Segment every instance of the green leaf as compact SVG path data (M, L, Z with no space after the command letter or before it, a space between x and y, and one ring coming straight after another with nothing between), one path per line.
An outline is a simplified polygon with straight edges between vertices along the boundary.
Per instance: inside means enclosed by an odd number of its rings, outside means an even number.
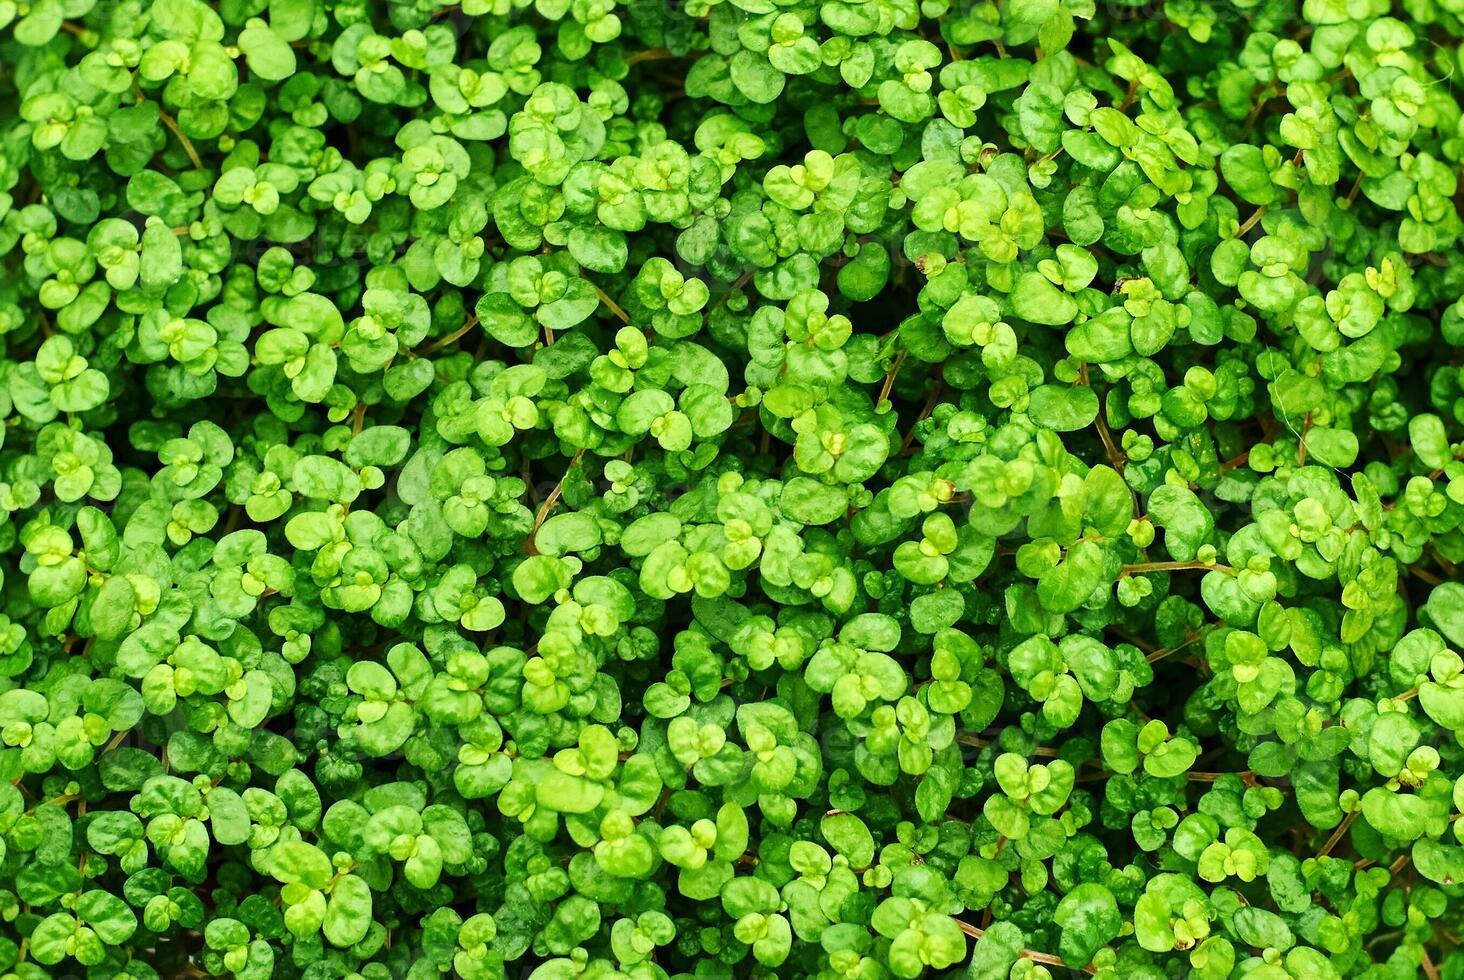
M1010 922L994 922L975 943L966 975L967 980L1005 980L1025 946L1025 936L1019 928Z
M1059 951L1064 961L1075 967L1086 966L1100 948L1119 935L1123 922L1113 895L1101 885L1086 883L1077 887L1063 897L1054 916L1054 921L1062 930Z
M1057 326L1071 322L1077 312L1076 303L1039 273L1030 272L1021 276L1017 281L1011 295L1012 310L1016 316L1037 324Z
M331 888L322 925L322 929L326 939L335 946L344 948L354 945L365 937L372 923L372 900L371 889L360 876L348 874L336 881Z

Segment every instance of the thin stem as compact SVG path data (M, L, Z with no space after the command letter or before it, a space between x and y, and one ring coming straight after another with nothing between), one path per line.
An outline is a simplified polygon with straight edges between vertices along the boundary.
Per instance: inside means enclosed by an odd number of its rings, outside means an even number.
M625 324L630 324L630 318L627 313L604 292L598 285L591 283L592 287L595 291L600 301L618 318Z
M956 739L958 743L976 748L985 748L995 743L991 740L969 735L958 735ZM1029 756L1055 758L1059 755L1056 749L1046 746L1037 746L1030 751Z
M1243 131L1248 133L1264 107L1274 93L1269 85L1258 94L1259 96L1250 113L1243 124Z
M1119 112L1125 112L1131 106L1138 94L1139 90L1139 82L1136 80L1130 82L1128 89L1122 101L1117 107Z
M630 54L625 60L628 66L643 62L663 60L689 59L694 60L703 57L706 52L687 52L683 54L677 54L664 47L658 47L644 50Z
M903 366L908 355L908 350L902 349L896 356L884 379L883 385L876 401L877 406L887 400L896 377Z
M1139 648L1147 654L1153 654L1158 648L1147 641L1132 635L1120 629L1117 626L1111 625L1105 628L1123 641Z
M1104 408L1101 403L1095 418L1096 428L1112 465L1115 470L1122 472L1126 463L1126 457L1115 442L1104 417ZM1080 381L1082 385L1092 390L1087 364L1082 362L1079 367Z
M581 462L586 450L582 448L577 451L566 469L564 474L538 509L530 532L525 542L524 549L529 555L538 555L535 545L535 538L538 531L551 514L562 494L564 483L570 472Z
M1202 639L1213 627L1207 626L1188 639L1183 643L1171 648L1157 650L1146 657L1148 663L1153 664L1183 650Z
M1353 205L1359 193L1362 177L1360 170L1345 199L1345 205L1349 208Z
M1223 474L1237 467L1244 465L1248 462L1250 451L1247 450L1227 461L1219 465L1219 472Z
M1406 567L1410 573L1431 586L1436 586L1442 584L1443 580L1437 576L1415 565L1410 565Z
M1209 772L1201 772L1191 771L1186 774L1188 781L1214 783L1227 776L1234 775L1249 783L1253 781L1255 776L1254 771L1246 770L1233 773Z
M627 66L646 61L667 59L675 57L666 47L658 47L633 53L625 59Z
M195 169L204 170L202 161L188 138L182 131L173 117L160 109L160 119L180 142Z
M1297 467L1304 466L1307 458L1308 448L1306 437L1312 425L1312 414L1309 410L1304 418L1302 430L1299 436L1299 441L1297 456Z
M421 351L421 355L425 356L448 346L461 338L480 322L478 316L474 314L459 328L452 333L428 346Z
M1250 216L1244 223L1239 226L1236 235L1237 238L1242 237L1252 229L1262 218L1268 212L1268 206L1262 205L1254 212Z
M1124 566L1120 577L1126 577L1133 574L1164 571L1196 570L1219 571L1233 574L1237 570L1230 566L1218 563L1194 561L1165 561L1141 563Z
M195 169L204 169L201 159L187 136L182 132L175 119L159 105L158 108L160 119L179 141ZM146 96L134 82L133 90L138 102L147 101Z
M27 811L27 815L32 815L43 806L56 806L63 807L72 802L80 798L77 794L64 794L44 801L31 808Z
M1068 964L1059 957L1050 954L1028 949L1020 950L1019 956L1045 965L1070 968ZM955 919L957 925L964 934L978 940L984 935L985 930L959 919ZM1080 968L1083 973L1091 975L1096 974L1097 970L1090 965Z
M902 455L910 451L916 436L916 427L918 423L929 417L935 406L943 389L943 381L934 385L926 402L918 416L902 439L900 450Z
M99 755L103 755L117 748L125 739L129 732L127 729L116 733L113 737L104 747Z
M1333 832L1317 854L1318 858L1328 856L1346 833L1358 815L1355 811L1346 815Z

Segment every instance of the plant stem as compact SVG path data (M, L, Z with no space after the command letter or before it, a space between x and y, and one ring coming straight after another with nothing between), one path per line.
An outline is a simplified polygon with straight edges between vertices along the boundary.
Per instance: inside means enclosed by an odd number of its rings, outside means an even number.
M1024 949L1018 954L1022 957L1044 965L1062 967L1071 969L1068 964L1059 957L1054 955L1028 949ZM975 939L980 939L984 934L986 930L956 918L956 923L963 933ZM1089 965L1081 968L1081 972L1091 975L1096 974L1096 969Z
M1317 855L1318 858L1328 856L1334 848L1340 841L1357 817L1357 811L1347 814L1334 830Z
M158 109L160 120L173 134L177 138L195 169L203 170L204 166L197 152L188 138L181 130L175 119L159 105ZM133 91L138 103L148 100L139 86L134 82Z
M461 338L480 322L478 316L474 314L459 328L452 333L428 346L421 352L421 356L425 356L448 346Z
M1242 237L1254 227L1268 211L1268 206L1262 205L1254 212L1250 216L1238 229L1236 235L1237 238Z
M1101 402L1095 418L1095 425L1113 468L1121 473L1127 461L1125 455L1119 448L1114 440L1104 417L1104 409ZM1079 367L1080 383L1092 390L1087 364L1082 362Z
M1190 561L1165 561L1141 563L1123 566L1121 577L1126 577L1133 574L1164 571L1196 570L1219 571L1233 574L1237 570L1230 566L1218 563L1194 560Z
M1146 659L1151 664L1164 659L1171 655L1184 649L1202 639L1214 626L1206 626L1183 643L1172 648L1162 649L1149 654Z
M630 318L626 312L616 303L597 285L591 283L600 301L618 318L624 323L628 325L630 322Z
M896 356L884 379L882 387L876 401L876 406L888 399L894 382L908 355L908 350L902 349Z
M586 450L582 448L576 452L564 474L540 506L536 514L532 528L525 542L524 549L530 556L539 554L535 545L535 538L538 531L551 514L562 494L564 483L571 471L580 464Z

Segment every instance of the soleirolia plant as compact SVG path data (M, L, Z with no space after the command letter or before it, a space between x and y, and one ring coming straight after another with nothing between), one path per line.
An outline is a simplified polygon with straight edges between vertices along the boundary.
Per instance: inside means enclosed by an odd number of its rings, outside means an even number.
M1464 0L690 0L0 0L0 980L437 980L1028 980L1086 974L1113 980L1462 980L1464 889L1464 188Z

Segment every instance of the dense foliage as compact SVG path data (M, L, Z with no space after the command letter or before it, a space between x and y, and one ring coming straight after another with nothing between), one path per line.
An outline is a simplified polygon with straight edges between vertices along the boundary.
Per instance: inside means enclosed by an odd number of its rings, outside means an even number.
M1463 977L1464 820L1464 375L1459 0L1169 0L1149 8L1087 0L688 0L464 0L0 0L0 915L0 977L564 980L1034 978L1076 970L1111 978Z

